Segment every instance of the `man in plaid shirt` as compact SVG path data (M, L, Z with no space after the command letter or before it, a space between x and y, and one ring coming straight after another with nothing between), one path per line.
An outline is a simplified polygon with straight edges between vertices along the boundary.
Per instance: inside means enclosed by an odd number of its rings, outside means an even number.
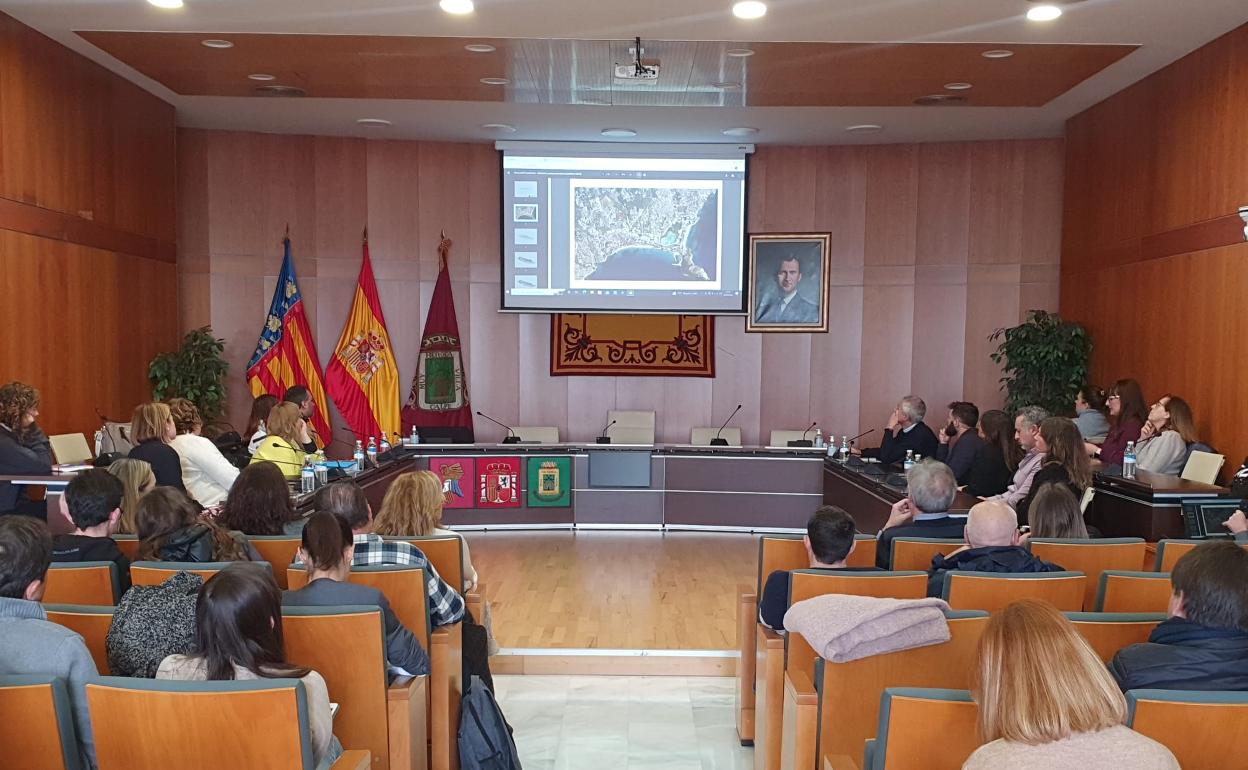
M427 580L428 603L431 623L435 627L453 624L463 620L465 615L465 603L459 593L446 583L421 551L407 542L388 540L370 532L372 513L363 492L357 485L349 483L334 483L323 487L316 493L315 510L331 512L347 521L354 534L354 558L351 566L382 565L410 565L424 569Z

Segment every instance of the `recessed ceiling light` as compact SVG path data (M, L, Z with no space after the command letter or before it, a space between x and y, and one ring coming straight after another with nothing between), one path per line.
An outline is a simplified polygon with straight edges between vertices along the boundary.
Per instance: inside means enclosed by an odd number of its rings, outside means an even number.
M496 51L496 47L488 44L469 44L465 46L465 50L474 53L490 53Z
M717 82L712 84L714 88L722 90L740 90L743 85L739 82L726 82Z
M378 118L361 118L356 121L359 125L370 128L385 127L393 125L392 121Z
M165 9L177 9L183 7L183 0L148 0L149 4L155 7Z
M496 131L506 133L514 133L517 129L514 125L503 123L487 123L480 126L484 130Z
M511 82L507 78L495 77L487 77L479 79L482 84L498 86L507 85Z
M602 136L612 138L630 138L638 135L636 130L625 128L606 128L600 132Z
M220 39L206 39L201 41L201 44L206 47L217 49L228 49L234 47L234 45L231 41Z
M472 13L474 10L474 3L470 0L440 0L439 7L445 12L455 15L463 15Z
M971 83L965 82L952 82L944 84L944 89L956 91L963 90L968 90L973 87Z
M732 11L735 16L742 19L755 19L763 17L767 11L767 5L759 0L742 0L733 5Z
M256 81L271 81L276 79L276 76L269 74L259 73L248 74L247 78Z
M847 126L845 130L850 133L857 134L872 134L881 132L883 130L883 126L878 124L857 124L855 125Z
M728 136L746 136L758 133L759 129L754 127L733 127L722 130L722 134Z
M1008 58L1014 55L1013 51L1005 49L993 49L982 52L981 54L984 58L995 59L1001 59Z
M1055 5L1045 4L1032 6L1027 12L1026 16L1028 20L1040 22L1051 21L1059 18L1062 14L1061 8Z
M735 48L729 49L725 52L726 56L737 58L746 58L754 55L756 53L752 49L744 48Z

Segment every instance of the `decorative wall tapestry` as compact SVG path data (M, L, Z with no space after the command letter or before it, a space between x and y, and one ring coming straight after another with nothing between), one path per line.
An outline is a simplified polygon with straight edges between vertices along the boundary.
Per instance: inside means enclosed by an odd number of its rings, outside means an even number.
M521 462L519 457L483 457L478 459L476 466L478 482L476 503L478 508L493 508L520 507L521 503L519 479Z
M476 480L474 458L464 457L436 457L430 459L430 470L441 478L443 482L444 508L475 508L475 490Z
M714 358L714 317L698 315L551 314L551 376L672 376L713 377L715 373Z
M569 507L571 503L570 493L572 480L571 457L530 457L527 461L527 507Z

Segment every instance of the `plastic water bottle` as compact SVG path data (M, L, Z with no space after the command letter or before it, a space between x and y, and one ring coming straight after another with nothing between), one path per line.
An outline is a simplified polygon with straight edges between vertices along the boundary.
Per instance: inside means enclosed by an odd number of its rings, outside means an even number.
M419 434L415 425L411 426L410 439L410 444L414 445L418 445L420 441Z
M391 445L387 437L383 434L379 447L379 454L384 454L388 453L391 449Z
M355 443L355 447L353 457L355 464L355 468L354 472L357 474L364 470L365 456L362 443L359 439Z
M377 462L377 456L378 452L376 438L370 435L366 451L368 463L369 467L376 466Z
M850 449L847 436L843 435L841 438L840 451L840 461L843 463L847 462L850 454Z
M1125 449L1122 466L1122 477L1128 479L1134 479L1136 476L1136 454L1134 441L1128 441Z
M905 458L903 462L903 471L908 472L917 463L914 455L913 450L907 450Z
M822 431L821 429L816 429L815 437L813 446L817 448L821 448L825 446Z
M301 470L301 490L303 494L309 494L315 491L316 484L315 473L312 463L312 457L305 457L303 466Z

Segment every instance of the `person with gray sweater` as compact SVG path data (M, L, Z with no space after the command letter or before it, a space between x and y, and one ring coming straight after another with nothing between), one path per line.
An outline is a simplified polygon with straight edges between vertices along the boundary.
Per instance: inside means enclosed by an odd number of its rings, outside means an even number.
M22 516L0 517L0 675L40 675L63 678L69 691L81 762L88 768L96 768L94 741L84 684L98 676L98 670L82 636L49 620L40 602L45 592L47 571L51 562L52 541L45 525L36 519Z
M1188 455L1188 445L1198 440L1190 407L1184 399L1166 394L1152 405L1136 446L1136 457L1137 469L1149 472L1176 475L1182 474Z

